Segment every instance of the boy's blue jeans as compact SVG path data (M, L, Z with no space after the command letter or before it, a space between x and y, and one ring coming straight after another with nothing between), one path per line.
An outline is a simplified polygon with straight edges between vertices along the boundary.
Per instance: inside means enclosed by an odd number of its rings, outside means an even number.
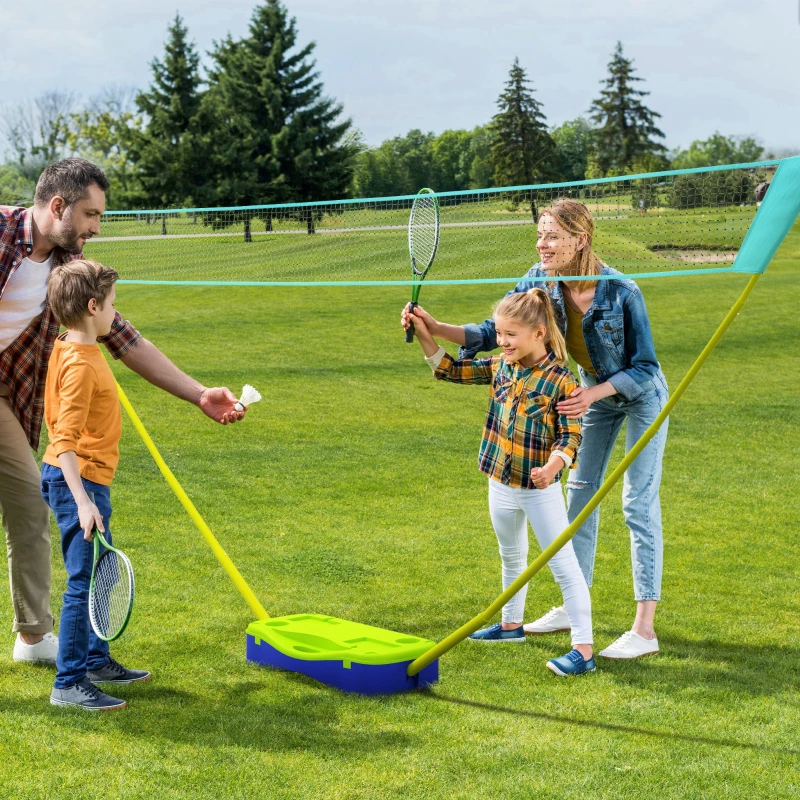
M603 482L616 440L623 424L627 421L626 452L633 446L662 410L669 396L665 378L660 370L652 381L652 386L636 401L619 403L611 397L593 403L583 417L582 436L576 469L571 471L567 484L569 522L578 516ZM635 601L660 600L663 564L663 539L659 491L668 426L666 421L625 473L622 501L624 517L630 533L634 591ZM595 509L574 536L573 547L587 583L591 588L599 530L599 509ZM596 380L581 369L581 383L585 386L595 385Z
M61 533L62 550L67 574L67 587L63 597L59 631L59 646L56 664L57 672L54 686L61 689L70 687L84 678L89 670L98 670L110 661L108 643L98 638L91 627L89 619L88 599L94 551L92 542L86 541L79 523L77 506L61 470L49 464L43 464L41 486L43 498L53 511ZM105 528L104 538L111 544L109 521L111 516L110 487L81 478L85 489L94 495L95 504L102 515Z

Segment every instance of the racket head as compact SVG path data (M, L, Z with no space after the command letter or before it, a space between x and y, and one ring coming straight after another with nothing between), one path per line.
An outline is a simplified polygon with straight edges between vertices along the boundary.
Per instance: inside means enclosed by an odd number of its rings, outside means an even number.
M134 575L131 563L126 555L107 543L100 533L95 529L95 555L91 578L89 596L89 616L92 627L97 636L104 641L112 641L118 638L126 628L132 612L135 590ZM104 550L100 553L101 543Z
M408 241L412 270L415 276L423 277L434 260L439 245L440 216L438 199L432 189L422 188L413 202L410 215L408 229Z

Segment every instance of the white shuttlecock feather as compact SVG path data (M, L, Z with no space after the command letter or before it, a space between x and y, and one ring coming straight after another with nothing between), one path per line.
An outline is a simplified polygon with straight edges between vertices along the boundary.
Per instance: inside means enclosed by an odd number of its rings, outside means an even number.
M239 399L235 406L235 411L242 411L253 403L257 402L262 399L261 395L252 385L246 384L243 388Z

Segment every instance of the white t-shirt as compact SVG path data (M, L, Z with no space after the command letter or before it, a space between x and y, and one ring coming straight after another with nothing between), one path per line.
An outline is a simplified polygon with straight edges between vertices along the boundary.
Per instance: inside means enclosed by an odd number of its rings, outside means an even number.
M22 261L7 283L0 302L0 352L6 349L31 323L43 310L47 292L47 282L53 261L53 252L45 262L36 262L26 257Z

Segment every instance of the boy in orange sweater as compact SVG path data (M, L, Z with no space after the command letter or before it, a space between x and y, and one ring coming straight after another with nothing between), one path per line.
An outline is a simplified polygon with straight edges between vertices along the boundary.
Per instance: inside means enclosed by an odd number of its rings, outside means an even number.
M109 333L114 317L116 271L90 260L74 260L53 269L48 279L48 299L57 318L68 330L57 339L49 362L45 394L45 418L50 441L42 460L42 495L54 513L60 529L67 581L61 614L56 680L49 700L53 705L73 706L92 711L126 708L126 702L101 692L94 684L108 682L122 684L151 679L148 671L127 669L110 657L108 644L96 636L89 623L88 597L93 559L93 530L95 525L111 543L109 520L111 516L110 487L119 459L118 445L121 433L121 413L114 377L95 340Z

